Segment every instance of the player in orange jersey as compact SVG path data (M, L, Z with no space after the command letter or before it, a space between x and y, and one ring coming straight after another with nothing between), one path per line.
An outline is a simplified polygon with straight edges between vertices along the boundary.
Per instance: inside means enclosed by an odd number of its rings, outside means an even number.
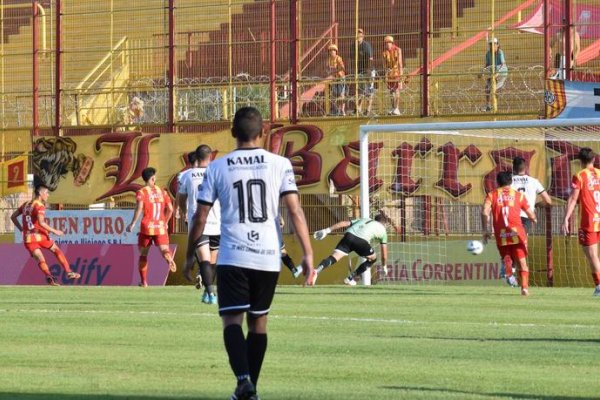
M49 236L49 232L61 237L64 233L61 230L55 229L45 222L45 203L49 196L49 190L43 183L36 183L34 190L34 199L23 204L10 216L13 223L18 230L23 232L23 241L24 245L31 255L38 263L39 268L44 274L49 285L56 286L60 286L50 272L41 249L47 249L54 253L59 262L67 274L67 278L71 280L80 279L80 274L72 271L68 262L64 254L56 244ZM21 221L18 220L21 215Z
M492 235L489 229L490 215L492 218L494 234L499 252L502 258L509 257L513 260L514 265L519 265L521 280L521 295L528 296L529 274L527 263L527 236L520 217L521 211L525 212L530 220L535 223L537 221L535 215L531 210L524 194L512 188L512 173L507 171L503 171L497 174L498 188L488 194L484 202L482 214L483 240L485 244Z
M600 169L594 168L594 155L592 149L587 147L580 150L578 156L583 169L573 176L572 183L572 191L568 200L563 223L561 229L566 236L570 233L569 220L573 212L576 205L579 204L580 216L580 225L578 234L579 242L582 246L592 272L595 289L593 296L600 296L600 261L598 255L598 244L600 241Z
M148 266L147 255L149 250L149 246L153 243L159 246L162 255L169 265L170 271L175 272L177 268L169 249L168 222L173 214L173 207L169 196L166 190L160 188L155 185L156 179L156 170L151 167L142 170L142 177L146 185L136 193L137 207L132 220L127 228L127 232L131 232L140 215L143 214L140 231L138 238L138 245L140 250L139 263L139 271L141 280L140 286L147 287L147 272Z

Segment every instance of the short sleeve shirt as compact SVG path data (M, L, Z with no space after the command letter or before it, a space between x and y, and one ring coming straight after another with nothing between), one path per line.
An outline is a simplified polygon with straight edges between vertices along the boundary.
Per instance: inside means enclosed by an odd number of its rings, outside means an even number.
M279 209L279 197L298 192L294 172L289 160L259 148L249 149L244 148L236 150L210 163L198 195L198 203L211 205L218 200L221 204L221 236L220 249L217 261L218 265L229 265L256 270L280 272Z

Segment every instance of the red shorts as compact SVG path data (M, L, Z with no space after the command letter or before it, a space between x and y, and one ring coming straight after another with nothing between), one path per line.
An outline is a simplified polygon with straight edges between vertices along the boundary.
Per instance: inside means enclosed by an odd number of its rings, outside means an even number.
M589 246L597 244L600 242L600 232L590 232L579 229L578 234L579 243L583 246Z
M499 246L498 249L502 259L509 257L514 260L518 260L524 258L526 258L528 254L527 247L524 243L520 243L511 245L503 246Z
M54 241L53 240L49 238L45 238L40 241L33 241L29 243L24 243L25 248L29 251L32 256L33 252L37 249L49 249L54 245Z
M163 245L169 245L169 237L167 234L157 235L147 235L139 232L138 239L138 245L144 248L148 247L153 243L158 246Z

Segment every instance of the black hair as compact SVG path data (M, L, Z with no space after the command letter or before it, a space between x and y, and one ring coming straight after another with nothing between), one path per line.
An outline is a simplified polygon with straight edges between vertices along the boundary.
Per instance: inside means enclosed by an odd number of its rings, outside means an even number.
M147 167L149 168L145 168L142 172L142 177L144 181L144 182L148 182L150 178L154 176L156 173L156 169L152 167Z
M187 158L190 164L193 165L197 160L198 159L195 151L187 154Z
M509 171L502 171L497 174L496 180L499 187L502 187L507 186L512 184L512 173Z
M196 157L198 161L205 161L205 160L210 158L212 151L211 147L205 144L198 146L195 151Z
M513 165L512 163L513 169L513 173L518 174L525 171L527 166L526 167L526 162L524 158L516 156L513 160Z
M232 130L233 135L241 142L248 142L253 140L262 134L263 124L262 117L259 111L253 107L242 107L235 113Z
M586 165L589 164L594 161L595 156L592 149L588 147L583 147L585 148L581 148L579 152L577 157L582 163Z
M48 187L42 179L36 175L35 175L33 179L34 192L35 196L39 196L40 192L40 190L44 188L49 189Z

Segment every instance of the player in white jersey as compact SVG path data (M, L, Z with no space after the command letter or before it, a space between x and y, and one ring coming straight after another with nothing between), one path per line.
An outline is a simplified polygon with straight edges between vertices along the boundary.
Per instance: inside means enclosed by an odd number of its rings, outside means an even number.
M372 219L368 218L342 221L335 224L330 227L314 232L315 239L320 240L324 239L328 234L337 229L347 228L346 232L330 256L322 260L317 267L315 276L314 285L318 273L324 269L332 265L348 254L353 251L366 260L345 279L344 283L351 286L357 285L354 278L358 275L363 273L375 263L377 256L371 245L372 240L380 243L382 260L381 264L384 274L387 275L387 234L385 224L388 220L383 213L380 213Z
M186 257L186 265L193 265L195 247L200 240L211 207L217 199L221 204L221 247L217 262L217 276L219 313L223 322L225 347L229 357L229 362L238 382L231 399L257 399L256 387L267 346L267 319L280 270L280 260L279 199L283 199L294 226L296 234L304 253L302 264L308 286L313 278L312 250L305 218L300 203L293 169L289 160L266 151L260 148L263 126L262 118L259 111L251 107L243 107L236 112L231 133L236 139L238 149L210 163L198 196L198 209L192 221ZM242 325L247 312L248 335L244 337Z
M202 302L206 304L217 304L216 289L214 284L215 278L216 261L220 243L220 203L217 201L210 210L201 240L195 254L199 264L199 274L196 278L196 286L199 290L203 281L205 288L202 298ZM193 216L197 209L197 197L199 188L203 181L206 169L211 161L212 149L207 145L199 145L194 153L194 159L193 167L183 172L179 182L178 198L180 207L183 213L187 211L187 221L192 221ZM183 272L186 279L190 280L189 270L185 268Z
M527 170L526 160L521 157L515 157L513 160L513 169L512 188L524 194L528 203L531 207L531 211L535 212L535 206L538 194L546 206L551 206L552 202L550 197L541 183L536 179L526 174ZM529 232L531 226L531 222L524 211L521 211L521 219L526 232Z

